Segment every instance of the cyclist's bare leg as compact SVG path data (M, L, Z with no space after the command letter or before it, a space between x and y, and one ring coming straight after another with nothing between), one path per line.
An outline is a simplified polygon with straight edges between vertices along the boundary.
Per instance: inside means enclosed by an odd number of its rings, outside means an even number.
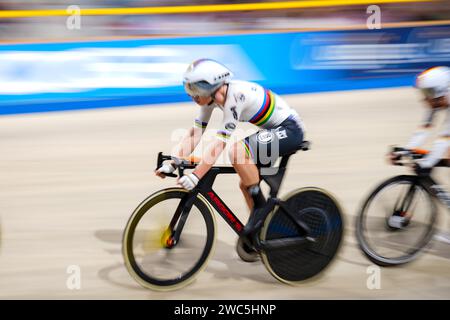
M236 142L238 143L234 143L230 150L230 160L233 166L241 179L240 183L240 187L250 211L252 210L254 205L253 200L247 189L252 186L258 184L260 180L258 168L251 158L247 153L244 147L241 142Z
M253 200L249 193L248 192L247 188L248 188L244 183L243 185L242 179L239 184L241 191L244 196L245 200L250 212L251 212L252 209L254 205Z
M233 166L240 177L240 187L250 211L249 218L243 233L248 235L254 229L254 220L251 219L256 217L253 211L254 207L254 201L249 191L249 187L258 185L260 180L259 175L259 171L257 167L241 142L234 143L230 150L230 159ZM249 243L249 238L244 237L244 241L241 242L242 250L251 256L250 260L244 260L247 261L257 261L257 254L256 252ZM261 191L260 194L262 196Z

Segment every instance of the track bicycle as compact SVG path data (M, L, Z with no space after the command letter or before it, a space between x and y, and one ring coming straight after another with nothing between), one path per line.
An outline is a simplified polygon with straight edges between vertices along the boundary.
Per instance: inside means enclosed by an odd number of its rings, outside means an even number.
M382 182L368 197L363 203L356 220L356 235L359 246L367 257L374 263L381 266L392 266L404 264L413 261L417 256L430 241L434 234L438 210L435 202L441 202L450 212L450 194L431 177L432 168L419 175L399 175ZM409 165L426 154L426 150L410 150L398 147L393 150L401 156L396 165ZM450 167L448 159L443 159L434 167Z
M236 174L234 167L214 165L191 192L181 188L167 188L154 193L144 200L133 212L126 226L123 237L123 255L126 267L133 278L144 287L157 290L173 290L184 286L191 282L199 272L205 268L212 254L216 235L216 225L212 207L240 237L245 226L212 188L218 174ZM301 188L293 191L281 199L277 195L290 157L296 152L281 157L276 175L261 175L262 180L266 182L271 189L263 210L263 224L249 236L253 245L267 269L275 278L285 283L294 284L319 274L334 258L340 246L343 232L343 224L340 206L333 196L321 189L313 187ZM165 155L159 152L157 162L158 169L164 161L170 160L175 161L179 177L183 176L185 170L194 169L197 163ZM310 143L305 141L299 149L305 151L309 149ZM178 177L172 173L165 176Z

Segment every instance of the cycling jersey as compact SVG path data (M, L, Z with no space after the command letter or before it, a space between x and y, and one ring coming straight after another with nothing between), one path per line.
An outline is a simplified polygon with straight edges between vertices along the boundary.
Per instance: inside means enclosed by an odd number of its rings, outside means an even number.
M428 128L432 126L436 115L439 111L445 110L446 114L445 119L442 125L442 128L439 128L439 133L440 138L434 142L434 144L428 155L422 159L418 161L419 165L424 168L430 168L437 164L446 154L450 145L450 105L446 109L428 109L422 124L423 128ZM413 149L418 147L424 143L429 134L429 130L420 130L415 133L410 140L406 147L410 149Z
M446 117L442 125L442 129L439 131L439 135L445 137L450 137L450 106L445 109L446 111ZM435 117L438 112L443 111L440 109L428 109L423 122L423 126L426 127L430 127L433 123L433 121Z
M236 127L238 122L249 122L258 126L264 129L269 129L278 126L289 117L296 122L303 131L303 125L301 120L296 111L288 106L286 102L278 95L270 91L255 83L245 81L235 80L229 82L226 94L226 100L224 106L213 103L209 105L201 106L200 113L195 120L194 126L198 128L205 129L211 117L212 111L216 108L220 108L223 112L223 121L221 126L217 133L217 137L226 143Z

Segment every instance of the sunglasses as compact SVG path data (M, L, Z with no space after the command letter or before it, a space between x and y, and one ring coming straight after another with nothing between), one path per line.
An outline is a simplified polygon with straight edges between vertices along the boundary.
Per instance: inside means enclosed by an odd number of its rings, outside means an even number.
M210 96L209 92L211 91L211 85L205 81L198 81L200 82L190 83L184 82L184 88L186 92L190 97L195 98L206 97Z

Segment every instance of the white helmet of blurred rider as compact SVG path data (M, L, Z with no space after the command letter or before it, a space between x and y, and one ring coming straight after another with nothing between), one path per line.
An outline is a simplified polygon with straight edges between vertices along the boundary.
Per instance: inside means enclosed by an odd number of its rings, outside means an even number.
M186 93L193 97L197 96L204 97L212 96L222 85L228 83L233 76L233 74L230 70L220 63L210 59L199 59L190 64L183 76L183 82Z
M429 68L418 75L416 79L416 87L421 90L424 95L428 98L433 99L441 97L447 95L449 91L450 81L450 68L442 66L437 67Z

